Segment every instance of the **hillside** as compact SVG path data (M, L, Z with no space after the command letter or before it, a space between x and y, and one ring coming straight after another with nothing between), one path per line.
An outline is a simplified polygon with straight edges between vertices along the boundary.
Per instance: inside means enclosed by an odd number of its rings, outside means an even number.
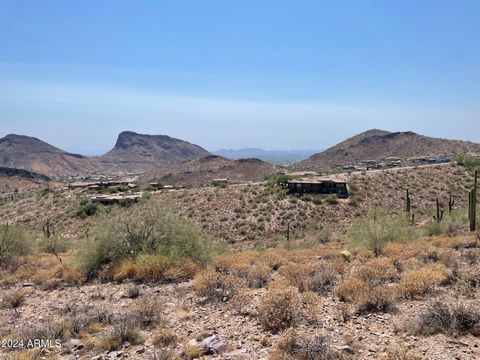
M45 187L50 181L50 178L44 175L36 173L21 169L8 168L4 167L0 167L0 193L21 192Z
M213 152L213 154L235 160L247 158L256 158L273 164L284 165L303 160L319 152L321 150L306 149L308 150L266 150L258 148L243 148L239 149L221 149Z
M154 171L146 174L145 178L150 181L157 181L169 184L182 185L204 185L212 183L212 179L221 178L226 178L231 182L254 181L262 181L267 177L277 172L279 168L271 164L266 163L258 159L248 159L230 160L221 156L209 155L198 159L185 162L181 164L162 171Z
M126 131L119 134L117 141L113 149L99 158L102 163L102 166L110 170L125 171L144 171L158 167L162 168L178 164L185 161L196 159L209 154L209 152L197 145L178 139L163 135L146 135L128 131Z
M316 154L305 160L293 165L292 169L313 170L326 170L331 169L339 165L346 165L355 163L364 160L374 160L378 161L383 160L389 157L397 157L406 160L413 157L418 157L438 155L443 155L451 157L464 154L473 153L480 153L480 144L464 141L435 138L421 135L411 132L391 132L380 130L369 130L346 140L330 148L323 152Z
M47 175L74 174L95 170L98 166L96 160L76 154L72 154L64 151L34 137L11 134L0 139L0 166L26 170Z

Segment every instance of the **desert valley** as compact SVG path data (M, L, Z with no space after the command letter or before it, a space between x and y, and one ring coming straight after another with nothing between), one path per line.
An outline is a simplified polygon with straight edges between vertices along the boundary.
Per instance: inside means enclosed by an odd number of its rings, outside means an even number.
M369 130L313 156L283 166L252 158L234 160L212 154L200 146L164 135L144 135L129 131L121 133L112 150L101 156L89 157L66 152L36 138L10 134L0 140L0 355L4 359L274 359L480 359L480 265L480 243L476 211L477 169L480 165L480 144L427 137L410 132ZM33 338L45 343L35 345Z

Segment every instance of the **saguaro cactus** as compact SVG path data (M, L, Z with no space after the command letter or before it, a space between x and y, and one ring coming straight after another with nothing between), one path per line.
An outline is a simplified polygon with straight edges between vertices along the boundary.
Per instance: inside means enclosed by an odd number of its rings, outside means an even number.
M406 212L409 213L411 212L411 201L409 191L409 189L407 189L406 192Z
M477 192L477 170L475 170L474 177L474 184L473 188L469 194L469 210L470 230L472 232L476 230L476 214Z
M434 216L434 218L439 224L442 221L443 217L444 209L443 211L440 207L439 199L437 197L436 202L436 216Z
M455 203L455 201L452 196L452 193L449 193L449 203L448 201L449 214L451 214L452 213L453 207Z
M47 219L47 221L44 227L43 228L44 235L48 238L50 238L53 234L54 236L54 231L53 224L51 224L49 219Z

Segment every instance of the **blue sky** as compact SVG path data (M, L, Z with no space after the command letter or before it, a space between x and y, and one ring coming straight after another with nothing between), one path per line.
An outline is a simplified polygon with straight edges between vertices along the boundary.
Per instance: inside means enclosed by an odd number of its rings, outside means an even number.
M86 153L103 151L112 147L118 133L123 130L170 135L191 141L211 150L219 148L260 147L269 149L324 148L365 129L410 130L429 135L480 141L480 46L480 1L391 1L343 0L321 1L252 0L114 1L42 1L0 0L0 135L19 133L36 136L62 148Z

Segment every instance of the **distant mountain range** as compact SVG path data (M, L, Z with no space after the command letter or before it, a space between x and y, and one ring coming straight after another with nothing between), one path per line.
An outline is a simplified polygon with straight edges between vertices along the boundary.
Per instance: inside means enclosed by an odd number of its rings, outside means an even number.
M79 175L92 172L123 173L144 173L143 179L150 181L160 181L178 184L208 184L215 178L226 177L231 181L261 180L278 171L277 167L257 159L233 160L211 154L200 146L164 135L146 135L128 131L119 134L117 141L112 150L101 156L90 157L69 153L62 150L33 137L11 134L0 139L0 167L11 169L22 169L26 171L5 171L5 176L20 176L26 179L31 178L28 171L51 176Z
M278 171L281 167L270 164L291 164L287 167L292 170L313 170L320 171L332 169L339 165L348 165L364 160L382 160L392 156L404 159L414 157L440 155L450 157L472 153L480 154L480 144L464 141L442 139L429 137L409 132L391 132L373 129L362 133L348 139L324 151L308 150L274 151L258 149L220 150L212 154L198 145L164 135L146 135L128 131L120 133L113 149L101 156L91 157L70 153L46 143L34 137L11 134L0 139L0 167L25 170L50 176L61 175L77 175L92 172L124 173L135 172L143 172L145 179L153 179L168 180L189 183L204 183L215 177L225 177L236 180L260 180L269 175Z
M313 155L320 152L321 150L308 149L306 150L266 150L258 148L242 148L240 149L221 149L213 152L213 154L222 156L231 159L257 158L273 164L286 165L308 158Z

